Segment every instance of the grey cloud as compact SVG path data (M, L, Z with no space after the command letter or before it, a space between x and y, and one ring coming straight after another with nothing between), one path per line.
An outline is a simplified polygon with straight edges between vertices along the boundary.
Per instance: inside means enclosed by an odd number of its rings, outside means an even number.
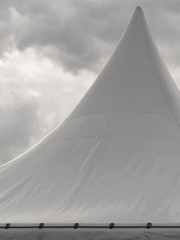
M50 1L37 1L39 2L33 0L21 5L19 1L14 1L13 4L6 4L8 11L12 13L14 8L19 14L19 19L15 19L11 16L7 21L6 25L2 28L0 28L1 35L4 36L1 46L6 46L3 50L7 50L11 44L22 50L32 46L37 48L42 54L46 54L57 62L60 62L66 70L76 71L80 69L94 69L98 63L102 55L103 49L103 42L111 42L114 37L113 31L118 39L123 31L114 31L118 24L115 20L117 11L113 11L111 4L103 4L100 2L86 1L88 2L76 1L69 1L63 4L58 1L54 1L55 5ZM64 14L64 8L66 8L66 12Z
M37 103L31 101L27 101L23 103L15 104L9 108L6 106L0 106L0 130L1 128L0 135L0 164L4 163L26 150L33 141L33 137L34 138L39 135L39 130L40 132L39 125L40 125L38 115L38 108Z

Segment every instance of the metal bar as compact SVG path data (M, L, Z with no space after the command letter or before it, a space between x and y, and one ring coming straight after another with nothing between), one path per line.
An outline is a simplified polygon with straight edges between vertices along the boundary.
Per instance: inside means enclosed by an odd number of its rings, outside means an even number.
M117 225L113 223L111 223L108 225L81 225L78 223L77 223L70 225L46 225L43 223L38 224L40 225L12 225L9 223L8 223L3 226L2 224L0 227L0 229L39 229L52 229L54 228L59 229L57 228L65 229L69 228L70 229L108 229L129 229L144 228L148 229L155 228L162 228L166 229L173 228L180 228L180 225L153 225L152 223L148 223L145 225Z

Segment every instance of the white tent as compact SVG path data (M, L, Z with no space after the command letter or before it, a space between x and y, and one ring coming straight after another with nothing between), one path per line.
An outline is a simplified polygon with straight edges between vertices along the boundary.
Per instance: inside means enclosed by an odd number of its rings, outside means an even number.
M180 239L180 199L180 98L178 90L160 57L149 31L141 8L137 7L133 16L118 46L93 85L77 107L65 121L38 144L17 158L0 167L0 238L23 239L150 239ZM40 229L36 229L39 223L45 223L40 225ZM110 222L112 229L108 228ZM77 222L75 226L76 230L72 227Z

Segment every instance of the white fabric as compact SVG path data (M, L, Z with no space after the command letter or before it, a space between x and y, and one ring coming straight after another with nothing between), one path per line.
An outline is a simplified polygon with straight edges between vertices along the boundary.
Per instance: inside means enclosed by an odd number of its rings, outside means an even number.
M130 23L114 53L98 77L94 84L74 111L62 125L57 128L33 148L0 168L0 220L2 224L7 222L16 223L72 223L76 222L85 223L145 223L150 222L159 224L164 223L180 223L180 127L179 123L180 117L180 97L179 92L160 57L151 37L141 9L137 7ZM119 236L119 230L108 230L108 235L105 230L94 231L86 230L86 237L82 237L85 232L78 229L77 233L66 230L61 230L61 235L55 234L56 230L42 230L49 233L51 232L62 239L109 239L108 236L112 239L154 239L154 235L159 239L165 239L170 231L172 235L176 233L178 240L179 231L170 230L157 231L153 230L133 230L129 232L124 230ZM3 234L11 231L19 236L21 230L2 230ZM44 234L42 239L46 239L46 234ZM28 230L34 235L33 230Z

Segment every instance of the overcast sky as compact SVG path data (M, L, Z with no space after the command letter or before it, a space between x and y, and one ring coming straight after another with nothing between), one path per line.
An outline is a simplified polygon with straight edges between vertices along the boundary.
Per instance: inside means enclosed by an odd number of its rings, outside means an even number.
M143 8L149 27L159 49L170 72L180 89L180 0L146 0L142 1L132 0L64 0L0 0L0 113L0 163L5 162L16 156L25 150L63 121L75 106L93 82L106 61L111 55L131 17L136 6L139 5Z

